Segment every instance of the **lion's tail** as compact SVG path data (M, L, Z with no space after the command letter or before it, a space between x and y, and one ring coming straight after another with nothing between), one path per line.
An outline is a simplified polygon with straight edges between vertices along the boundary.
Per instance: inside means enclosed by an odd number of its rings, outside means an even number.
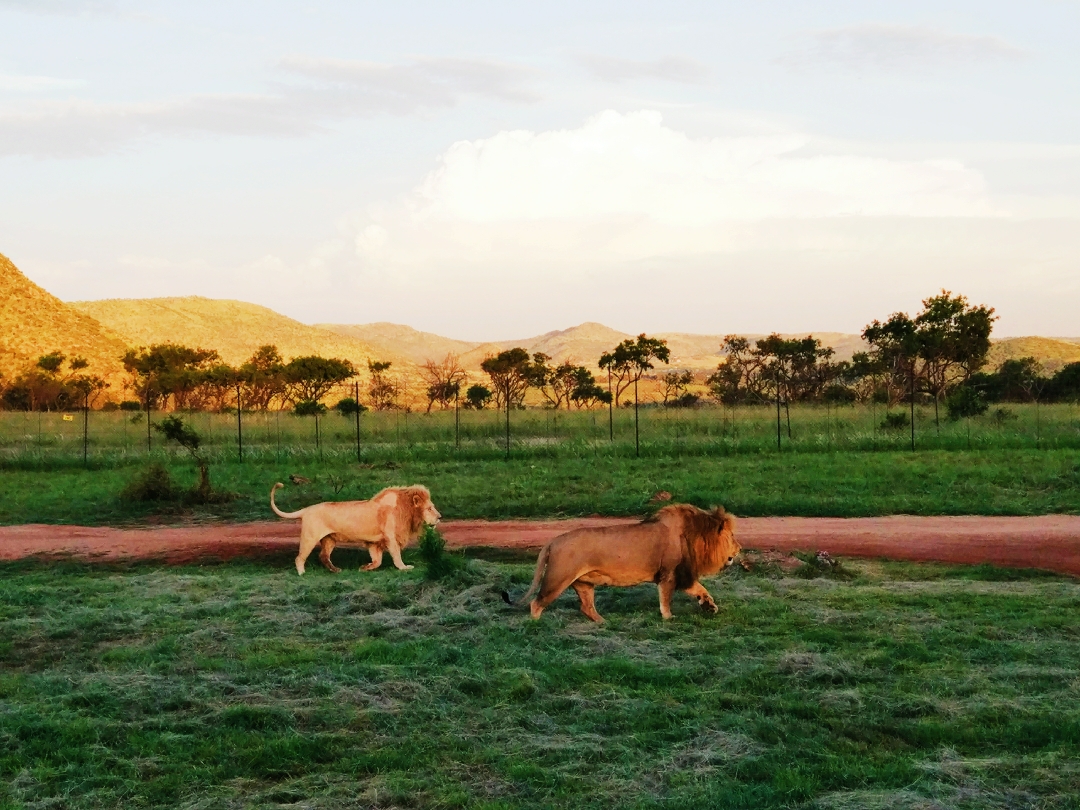
M283 484L279 482L274 485L270 492L270 504L272 509L275 514L282 518L289 519L297 519L302 517L303 509L289 513L283 512L277 507L274 499L274 495L277 490L283 488Z
M538 557L533 580L528 590L517 600L511 600L509 593L506 591L502 591L502 598L508 604L520 604L526 602L536 591L539 587L546 569L547 562L550 551L550 543L541 550Z

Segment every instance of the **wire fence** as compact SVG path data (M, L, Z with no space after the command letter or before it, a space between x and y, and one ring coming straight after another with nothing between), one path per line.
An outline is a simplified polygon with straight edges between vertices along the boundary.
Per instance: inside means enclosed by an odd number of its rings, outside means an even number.
M632 408L559 411L538 409L510 410L508 443L505 411L365 412L358 419L336 413L302 416L276 411L232 413L189 412L179 415L201 436L201 452L210 460L322 459L339 463L351 459L363 463L406 457L439 459L595 453L686 456L785 452L890 451L911 450L911 423L907 407L801 405L781 410L779 421L775 406L712 406L683 409L642 406L636 418ZM146 413L85 411L74 413L0 412L0 467L17 468L62 465L121 465L184 452L168 444L151 425L165 415L151 411L149 427ZM1009 404L978 417L956 421L936 420L932 408L915 408L915 450L1080 449L1080 407L1074 404Z

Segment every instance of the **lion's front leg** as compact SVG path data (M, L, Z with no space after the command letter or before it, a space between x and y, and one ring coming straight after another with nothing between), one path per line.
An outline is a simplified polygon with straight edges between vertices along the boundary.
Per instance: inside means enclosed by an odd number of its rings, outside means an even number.
M663 620L669 620L673 618L673 614L671 610L671 602L673 594L675 590L675 583L674 574L671 574L658 582L660 609Z
M704 611L713 614L717 613L718 608L715 602L709 593L700 582L695 581L689 588L684 590L689 596L697 598L698 603Z
M397 540L390 539L388 543L387 549L389 552L396 568L400 570L409 570L413 569L413 565L405 565L401 557L401 550L396 541Z

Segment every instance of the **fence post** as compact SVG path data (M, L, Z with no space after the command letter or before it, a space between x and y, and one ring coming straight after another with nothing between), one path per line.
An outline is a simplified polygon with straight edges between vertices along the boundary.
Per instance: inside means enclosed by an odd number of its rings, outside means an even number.
M609 441L613 442L613 409L612 386L611 369L609 365L608 372L609 414Z
M459 390L455 390L455 449L460 450L459 416Z
M88 399L88 393L84 393L84 417L83 446L84 466L87 466L88 460L88 414L89 410Z
M638 399L638 379L639 375L635 376L634 382L635 390L634 394L635 398L634 405L635 427L635 455L640 457L639 428Z
M355 410L355 434L356 444L357 462L361 463L360 430L360 415L359 392L359 387L358 382L354 382Z
M237 418L238 440L238 452L239 462L243 463L242 425L242 420L241 416L242 412L241 389L239 382L236 387L237 397Z
M508 383L505 388L505 404L506 408L505 435L505 456L508 461L510 457L510 387Z
M915 450L915 364L913 359L911 366L910 402L910 448L913 453Z
M147 383L146 398L146 407L147 429L147 445L148 457L151 452L151 426L150 422L151 402L151 392L148 384Z
M778 453L781 449L781 417L780 412L781 400L779 374L779 370L777 370L776 379L776 419L777 445Z

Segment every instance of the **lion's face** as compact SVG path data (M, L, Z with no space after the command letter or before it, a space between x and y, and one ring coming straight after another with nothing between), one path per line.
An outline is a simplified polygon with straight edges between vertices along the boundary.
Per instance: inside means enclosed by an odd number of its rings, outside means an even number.
M429 495L418 493L414 493L413 498L413 504L425 524L434 526L441 520L441 513L436 509Z

